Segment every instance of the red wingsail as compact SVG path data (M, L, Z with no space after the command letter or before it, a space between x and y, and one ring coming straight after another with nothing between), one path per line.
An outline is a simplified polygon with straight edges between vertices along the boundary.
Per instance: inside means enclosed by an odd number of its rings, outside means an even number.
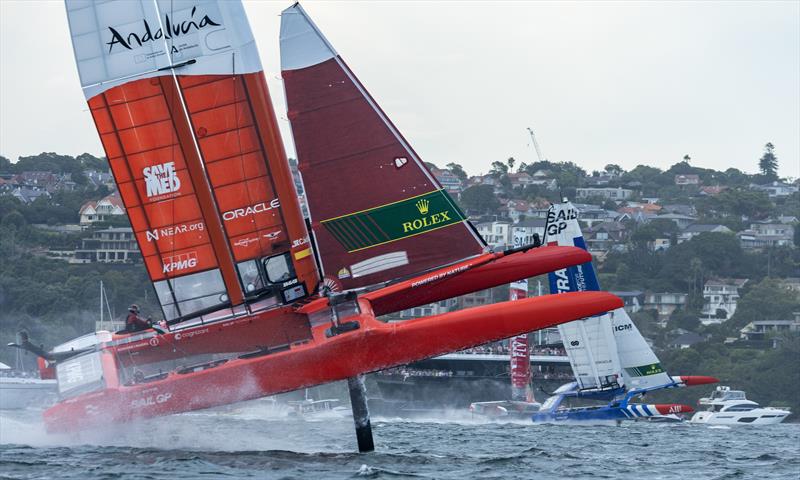
M326 282L338 287L354 288L398 278L456 261L482 252L484 243L467 222L463 214L424 165L418 156L299 5L295 4L281 14L281 61L290 119L312 222L312 229L318 245Z
M316 289L317 275L305 228L250 28L240 3L211 0L176 2L134 0L118 2L92 3L67 2L67 11L81 82L146 265L167 319L175 319L228 304L241 305L246 297L283 290L288 280L296 278L306 293Z

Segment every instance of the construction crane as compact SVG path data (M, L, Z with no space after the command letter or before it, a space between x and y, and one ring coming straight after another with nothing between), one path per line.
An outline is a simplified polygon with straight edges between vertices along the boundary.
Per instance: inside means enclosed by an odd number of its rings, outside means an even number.
M542 162L546 160L545 159L541 152L540 148L533 131L530 127L526 127L529 133L538 158L538 161Z

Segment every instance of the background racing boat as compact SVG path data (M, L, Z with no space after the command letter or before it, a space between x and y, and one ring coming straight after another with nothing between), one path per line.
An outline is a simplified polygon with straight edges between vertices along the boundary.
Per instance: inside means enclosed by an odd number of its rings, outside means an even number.
M534 421L597 420L619 420L660 415L693 412L691 407L678 404L656 405L635 404L630 401L654 391L669 388L716 383L716 378L705 376L687 376L673 377L668 374L623 307L612 311L557 326L576 380L558 388L533 417ZM578 220L579 212L568 200L549 208L545 235L547 245L574 246L587 249ZM591 261L583 264L564 268L548 274L551 294L599 290L599 284ZM605 401L610 403L600 406L570 408L565 404L574 401Z

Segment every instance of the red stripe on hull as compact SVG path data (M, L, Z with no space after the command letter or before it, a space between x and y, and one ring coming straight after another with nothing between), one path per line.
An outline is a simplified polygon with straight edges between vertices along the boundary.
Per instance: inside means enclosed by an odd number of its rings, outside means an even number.
M66 400L48 409L43 415L49 431L66 431L105 426L114 423L211 407L344 379L362 373L371 372L535 330L622 307L621 299L604 292L579 292L534 298L480 307L399 323L386 324L375 320L368 302L361 301L362 314L353 318L359 321L361 329L327 339L324 334L325 325L314 329L314 340L268 356L246 359L237 359L205 371L182 374L171 373L164 379L139 385L111 388ZM112 354L105 352L108 360Z

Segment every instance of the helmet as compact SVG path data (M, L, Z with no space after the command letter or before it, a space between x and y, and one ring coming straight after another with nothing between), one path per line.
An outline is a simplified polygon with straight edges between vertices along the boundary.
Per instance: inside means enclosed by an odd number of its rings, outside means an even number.
M132 304L129 308L129 311L134 312L138 312L139 308L136 304Z

